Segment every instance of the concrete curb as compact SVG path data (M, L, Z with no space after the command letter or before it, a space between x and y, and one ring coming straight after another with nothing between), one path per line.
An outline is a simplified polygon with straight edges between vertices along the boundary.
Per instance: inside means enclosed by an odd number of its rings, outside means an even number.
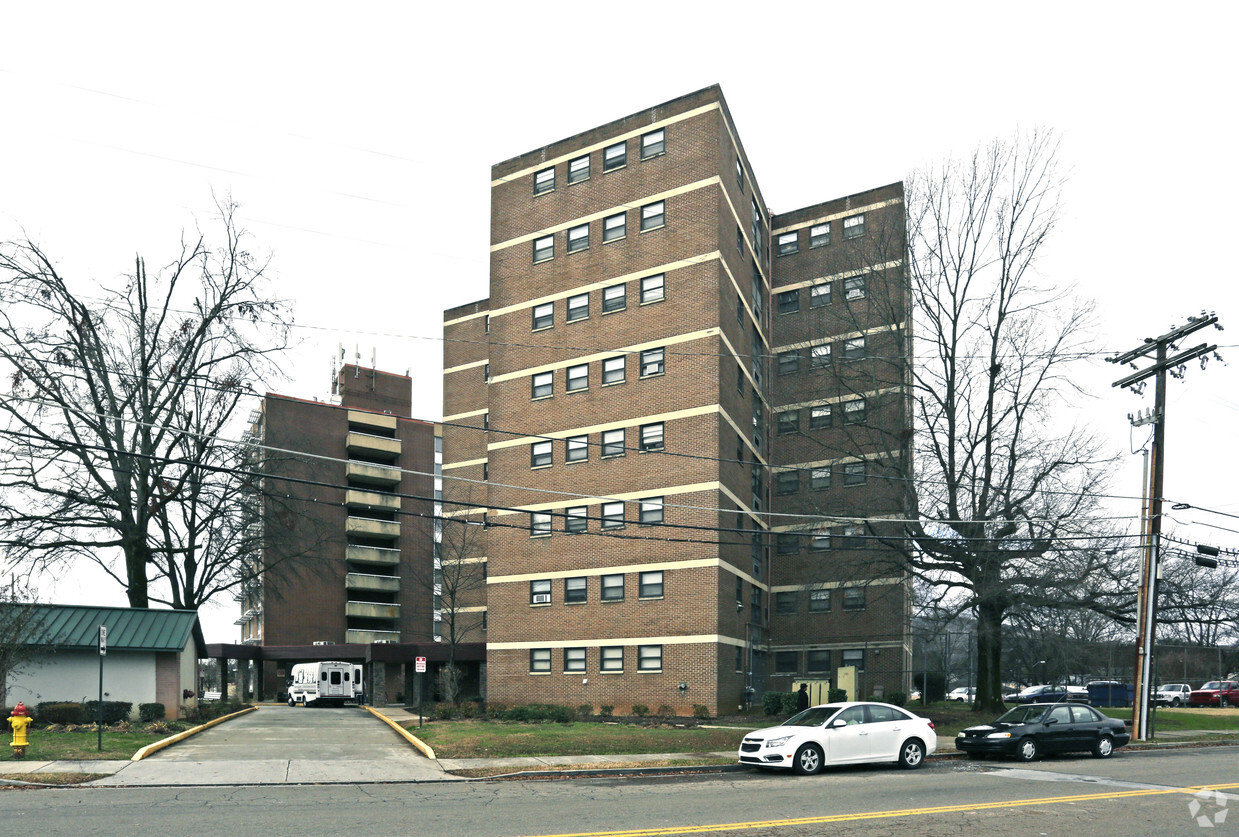
M410 733L387 716L367 704L364 708L373 715L383 721L409 742L413 746L429 759L438 761L432 748Z
M206 723L145 746L139 750L131 757L131 761L139 761L169 746L226 721L254 711L258 708L253 706L212 720Z

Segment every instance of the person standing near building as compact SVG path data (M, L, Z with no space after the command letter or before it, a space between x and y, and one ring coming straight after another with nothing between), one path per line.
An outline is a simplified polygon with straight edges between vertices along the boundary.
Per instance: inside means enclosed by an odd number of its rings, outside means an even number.
M809 696L807 690L807 683L801 683L800 688L797 694L797 711L803 711L809 707Z

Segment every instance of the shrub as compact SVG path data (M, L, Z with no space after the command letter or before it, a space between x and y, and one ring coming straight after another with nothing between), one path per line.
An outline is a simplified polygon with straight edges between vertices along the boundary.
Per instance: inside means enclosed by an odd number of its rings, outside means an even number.
M765 715L770 716L781 714L782 710L782 693L770 691L764 694L762 700L762 708Z
M886 702L902 707L906 705L907 701L907 694L898 691L890 693Z
M781 693L781 714L791 715L797 713L799 702L798 694L794 692Z
M145 732L155 734L166 734L171 732L172 730L171 726L164 720L157 720L146 725L144 729Z
M593 713L593 707L589 704L584 704L577 707L577 713L579 717L583 719L592 717Z
M839 688L831 688L828 693L828 702L832 703L839 702L847 701L847 694L846 690Z
M570 723L573 719L571 711L566 707L549 704L529 704L527 705L515 706L507 710L500 716L502 720L531 723L548 721L559 723Z
M700 704L694 704L692 708L694 717L701 719L707 719L711 717L710 711L708 706Z
M40 724L80 724L87 722L86 708L83 704L71 702L43 702L38 704L34 716Z
M649 706L642 704L633 704L631 708L633 714L639 717L643 717L649 714Z
M458 713L461 718L470 719L476 716L479 712L479 703L472 701L464 701L457 708Z
M454 716L456 709L454 705L448 702L440 702L433 705L431 712L431 717L440 720L449 720Z
M601 705L599 708L599 715L604 718L609 718L613 716L614 708L612 705Z
M132 709L132 702L110 701L102 701L102 723L106 725L113 724L123 720L127 720ZM100 717L100 701L87 701L85 705L86 713L86 720L90 722L97 722Z
M666 717L671 717L676 715L675 709L668 705L664 704L659 706L657 713L658 715Z
M498 702L488 702L485 707L485 714L489 717L499 718L509 708L506 704Z
M157 721L161 721L165 719L165 706L161 703L143 703L139 705L139 721L145 723Z

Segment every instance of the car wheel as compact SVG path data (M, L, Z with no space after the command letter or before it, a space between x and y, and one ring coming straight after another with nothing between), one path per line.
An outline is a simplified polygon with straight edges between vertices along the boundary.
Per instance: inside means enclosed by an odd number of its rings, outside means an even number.
M1036 741L1030 737L1020 740L1016 753L1019 761L1030 762L1036 759L1038 754L1038 747Z
M291 696L288 700L288 704L291 708L295 706L295 701Z
M1220 708L1227 708L1230 704L1229 700L1226 696L1219 697L1219 704Z
M1112 755L1114 750L1113 740L1109 735L1104 735L1093 745L1092 753L1094 757L1103 759L1108 758Z
M824 755L821 749L815 744L806 744L796 751L794 758L794 766L795 772L801 775L812 775L818 773L823 765Z
M1171 706L1176 708L1180 707L1182 703L1180 699L1176 697L1171 702Z
M924 763L925 757L925 747L923 743L916 739L911 739L903 743L898 762L901 767L907 769L917 769Z

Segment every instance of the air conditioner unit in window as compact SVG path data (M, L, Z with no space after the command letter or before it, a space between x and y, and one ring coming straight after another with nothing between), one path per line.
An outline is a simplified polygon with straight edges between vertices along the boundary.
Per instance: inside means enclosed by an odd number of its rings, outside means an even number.
M551 594L535 594L532 598L532 604L547 604L551 603Z

